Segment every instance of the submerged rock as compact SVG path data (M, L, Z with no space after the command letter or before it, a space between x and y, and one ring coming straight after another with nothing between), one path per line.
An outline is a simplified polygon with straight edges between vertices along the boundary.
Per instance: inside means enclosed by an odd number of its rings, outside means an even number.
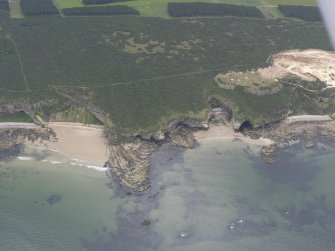
M150 225L151 224L151 220L147 218L145 219L141 222L141 224L147 226L145 225Z
M263 146L261 149L261 154L265 162L271 165L273 165L275 163L276 157L277 148L275 144L273 144L269 146Z
M61 200L61 196L57 194L54 194L50 196L47 200L47 201L49 204L50 205L56 204L57 203Z
M106 161L103 166L105 168L111 168L112 166L110 162L108 161Z

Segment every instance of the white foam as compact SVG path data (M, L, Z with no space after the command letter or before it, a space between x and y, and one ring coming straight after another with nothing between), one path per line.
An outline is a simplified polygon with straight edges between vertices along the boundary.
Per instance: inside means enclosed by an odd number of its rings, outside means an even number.
M84 160L73 158L70 159L78 163L84 163L87 161Z
M92 169L94 169L98 171L106 171L107 169L107 168L96 166L87 165L86 167Z
M52 165L53 164L62 164L64 162L56 161L50 161Z
M70 165L75 166L81 166L79 167L85 166L83 164L71 162Z
M18 159L23 160L31 160L34 158L30 157L19 156L18 158L17 156Z

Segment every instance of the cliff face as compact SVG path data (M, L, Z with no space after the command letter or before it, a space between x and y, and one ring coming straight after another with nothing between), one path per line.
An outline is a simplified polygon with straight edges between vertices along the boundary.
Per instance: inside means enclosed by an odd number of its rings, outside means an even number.
M136 140L132 143L119 143L116 138L110 135L108 136L110 144L110 156L109 160L111 165L112 172L118 177L122 186L129 189L141 192L149 185L148 174L150 167L150 159L152 154L161 146L165 144L188 148L193 147L194 143L193 132L200 130L207 130L210 124L224 123L226 124L230 122L232 114L230 109L215 101L213 101L212 107L215 106L210 113L207 120L203 122L189 119L182 119L171 122L159 132L145 135L137 134L132 137Z
M231 107L214 97L210 97L209 104L211 111L206 121L199 121L186 118L172 121L158 132L147 134L135 134L131 135L132 143L125 143L119 140L118 136L112 135L106 129L106 133L110 148L109 155L110 153L109 161L112 173L118 177L121 185L125 188L140 192L146 189L149 185L148 174L150 167L150 159L153 153L161 146L166 144L188 148L193 147L194 143L193 132L200 130L207 130L211 124L230 124L235 130L239 130L244 122L235 120ZM3 135L11 135L7 140L3 140L7 147L22 143L17 135L29 135L29 137L41 138L48 140L52 132L42 128L38 131L8 131L0 133ZM31 105L4 105L0 106L0 113L11 113L19 111L24 111L33 117L37 117L33 112L39 104ZM90 107L90 112L107 124L108 120L108 116L101 111Z
M109 159L113 173L120 179L120 182L123 187L138 191L143 191L148 185L148 174L150 162L150 157L152 154L158 147L155 143L147 142L139 140L135 143L121 144L111 144L110 149L110 157Z
M0 104L0 114L10 114L18 112L24 112L30 116L33 117L34 115L34 113L32 109L32 106L27 104L21 103L22 104L18 103L20 104Z

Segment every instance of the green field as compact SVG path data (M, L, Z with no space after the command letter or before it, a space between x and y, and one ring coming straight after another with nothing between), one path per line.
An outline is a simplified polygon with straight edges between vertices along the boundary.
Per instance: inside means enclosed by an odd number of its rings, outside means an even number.
M29 116L26 114L22 112L17 112L17 113L2 115L0 113L0 122L25 122L32 123L33 121L33 119Z
M258 6L267 18L275 18L282 17L281 13L277 10L276 6L280 4L301 5L316 5L316 2L313 0L292 0L294 1L286 0L197 0L199 1L191 0L134 0L132 1L128 1L111 4L106 5L127 5L134 8L138 10L142 16L153 17L158 17L169 18L167 11L167 2L199 2L220 3L224 3L240 5ZM59 9L69 8L74 7L80 7L84 6L80 0L54 0L54 2Z
M20 0L11 0L10 3L10 16L13 18L22 18L24 17L21 11L20 2Z
M53 0L54 4L58 7L62 9L67 8L80 7L84 6L80 0Z
M265 0L268 4L273 5L301 5L312 6L316 6L317 4L318 3L314 0Z

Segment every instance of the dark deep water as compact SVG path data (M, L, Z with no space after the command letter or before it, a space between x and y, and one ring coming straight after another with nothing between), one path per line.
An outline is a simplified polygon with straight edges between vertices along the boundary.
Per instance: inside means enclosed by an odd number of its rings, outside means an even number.
M152 160L153 166L150 174L152 182L151 188L143 194L125 194L114 181L110 184L110 178L103 172L71 165L69 161L55 154L29 160L16 159L9 162L1 162L0 170L0 250L143 250L183 250L187 251L208 250L304 250L335 250L335 150L321 145L309 151L299 146L290 147L280 152L276 166L268 166L259 158L252 147L240 142L212 141L201 144L198 148L191 150L184 150L172 147L166 147L154 155Z

